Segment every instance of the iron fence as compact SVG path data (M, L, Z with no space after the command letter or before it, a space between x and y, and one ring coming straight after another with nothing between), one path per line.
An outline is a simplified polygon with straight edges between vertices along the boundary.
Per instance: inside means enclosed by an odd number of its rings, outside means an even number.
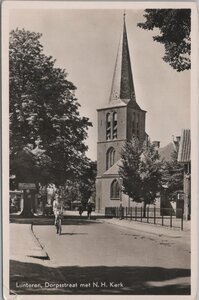
M147 207L144 209L143 207L139 207L135 206L136 207L106 207L105 212L105 216L111 218L116 217L114 218L125 219L131 221L135 221L152 224L170 227L171 228L179 228L183 231L183 209L181 208L179 209L167 208Z

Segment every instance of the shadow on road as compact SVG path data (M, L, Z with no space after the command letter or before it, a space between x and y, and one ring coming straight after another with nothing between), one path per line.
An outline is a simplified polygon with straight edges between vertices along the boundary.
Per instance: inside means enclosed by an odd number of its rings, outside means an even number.
M69 236L76 235L88 235L88 233L66 233L62 232L61 235L71 235Z
M190 270L188 269L171 268L169 269L157 267L143 267L139 266L129 267L111 267L105 266L83 267L76 266L66 267L61 267L53 268L34 263L27 263L11 260L10 263L10 286L11 290L18 294L83 294L108 295L112 294L133 295L190 295L190 286L189 284ZM25 287L21 287L22 283L28 284L33 283L42 285L37 288ZM73 287L55 287L54 283L60 284L69 283L73 285ZM45 286L45 282L49 282L51 284L51 288ZM80 286L81 282L87 285L87 287ZM119 283L115 286L112 286L112 282ZM93 283L100 286L99 287L93 286ZM62 276L62 280L58 279ZM170 280L173 282L168 282Z
M44 217L42 218L12 218L10 219L10 223L21 224L25 224L42 225L54 225L54 217L50 217L46 218ZM72 218L65 216L64 217L62 220L62 224L65 225L89 225L94 223L97 224L102 224L102 222L93 218L89 220L86 218Z

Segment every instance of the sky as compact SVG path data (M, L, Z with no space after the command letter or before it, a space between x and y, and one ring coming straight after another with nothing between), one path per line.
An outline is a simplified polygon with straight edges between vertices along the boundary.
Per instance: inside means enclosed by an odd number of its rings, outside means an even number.
M89 130L86 142L89 148L87 155L95 161L97 154L97 109L107 105L109 100L116 56L123 25L123 10L117 9L32 9L11 9L9 17L9 29L23 28L28 30L42 33L41 42L44 48L44 54L52 56L56 61L56 66L65 69L68 74L67 79L73 82L77 88L76 97L81 105L80 114L89 118L93 125ZM145 20L143 16L144 11L140 9L134 10L126 10L126 24L134 83L137 102L142 109L147 111L146 118L146 131L152 140L159 140L162 147L172 141L172 136L180 136L182 128L190 128L190 71L178 72L174 70L162 60L164 53L164 46L153 41L153 36L159 31L146 31L137 27L137 23Z

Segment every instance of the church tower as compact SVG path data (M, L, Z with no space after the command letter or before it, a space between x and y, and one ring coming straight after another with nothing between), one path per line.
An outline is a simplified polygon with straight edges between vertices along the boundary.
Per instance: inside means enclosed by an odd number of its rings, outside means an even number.
M133 135L137 136L140 142L143 143L146 135L145 130L145 116L146 112L140 108L136 100L130 57L129 51L125 19L125 15L124 13L123 30L119 45L113 77L112 86L109 100L106 107L98 109L98 131L97 154L97 169L96 192L96 211L104 213L107 207L117 207L121 203L126 207L128 201L127 197L121 193L121 189L118 172L121 161L121 150L127 140L131 140Z

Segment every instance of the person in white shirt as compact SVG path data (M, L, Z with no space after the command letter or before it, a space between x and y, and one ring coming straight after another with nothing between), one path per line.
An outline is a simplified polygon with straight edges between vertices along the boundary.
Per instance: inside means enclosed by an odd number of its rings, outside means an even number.
M63 213L63 203L59 195L57 193L55 196L55 200L53 202L53 210L55 218L55 226L56 224L59 213L61 216Z

